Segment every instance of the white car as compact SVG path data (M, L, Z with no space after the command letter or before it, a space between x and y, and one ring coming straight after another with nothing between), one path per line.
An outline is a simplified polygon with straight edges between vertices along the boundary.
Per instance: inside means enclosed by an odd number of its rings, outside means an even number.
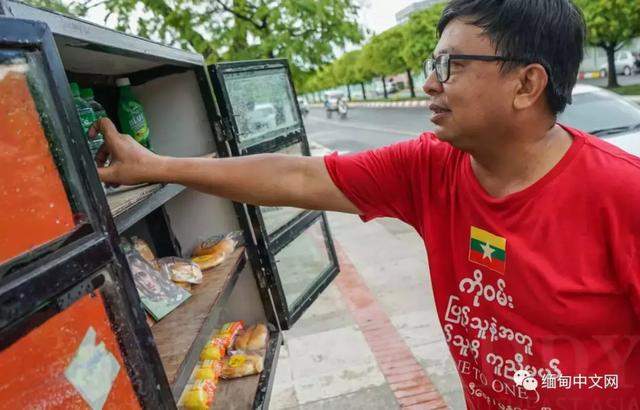
M297 99L300 111L302 115L305 115L309 113L309 106L307 100L302 97L297 97Z
M250 132L263 131L274 129L276 128L276 110L273 104L269 103L264 103L262 104L256 104L252 110L247 113L248 119L248 127Z
M621 51L615 54L614 64L616 70L616 74L622 74L626 76L629 76L633 74L636 68L635 62L635 58L630 51ZM601 67L600 72L602 77L606 77L608 72L608 64L604 63Z
M601 138L636 156L640 156L640 105L634 103L617 94L598 87L578 83L573 90L573 101L558 118L559 123L588 132Z

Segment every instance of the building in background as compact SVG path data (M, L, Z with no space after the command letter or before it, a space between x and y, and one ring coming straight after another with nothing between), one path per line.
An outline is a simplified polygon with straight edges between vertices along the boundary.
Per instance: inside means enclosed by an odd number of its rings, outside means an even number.
M446 0L420 0L422 1L417 1L396 13L395 17L398 25L408 22L411 15L416 12L430 7Z

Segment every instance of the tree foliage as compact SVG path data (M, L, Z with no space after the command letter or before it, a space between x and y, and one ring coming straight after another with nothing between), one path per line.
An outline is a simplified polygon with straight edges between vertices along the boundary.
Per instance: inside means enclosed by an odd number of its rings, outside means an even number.
M404 37L404 42L401 53L408 67L415 70L422 69L422 64L431 54L435 48L438 40L437 33L437 25L445 4L437 4L429 8L413 14L410 18L408 23L403 26L402 33Z
M614 54L626 43L635 37L640 36L640 0L576 0L576 4L583 10L587 27L587 40L591 45L602 48L606 51L608 60L608 87L618 87L616 72L614 65Z
M359 1L355 0L68 0L30 0L31 4L52 8L64 12L84 15L90 8L103 7L108 11L104 21L114 22L117 29L201 53L209 63L225 60L234 60L272 58L286 58L297 68L293 70L295 82L304 81L309 71L328 63L335 57L334 51L352 44L359 44L363 38L363 31L358 22Z

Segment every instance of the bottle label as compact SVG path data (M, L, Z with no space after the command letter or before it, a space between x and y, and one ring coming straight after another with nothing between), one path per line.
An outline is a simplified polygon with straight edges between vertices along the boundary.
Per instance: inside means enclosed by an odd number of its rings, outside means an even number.
M124 108L128 115L129 121L129 127L132 133L132 137L137 141L143 145L148 146L148 142L149 130L143 110L141 105L135 102L128 102L124 107Z
M95 114L91 108L81 108L77 110L80 121L82 127L83 133L86 137L90 128L96 120Z

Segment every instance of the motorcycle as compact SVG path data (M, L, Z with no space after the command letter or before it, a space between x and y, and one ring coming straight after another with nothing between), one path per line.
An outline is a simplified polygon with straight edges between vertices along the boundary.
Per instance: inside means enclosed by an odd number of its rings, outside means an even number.
M337 112L341 119L346 119L348 112L348 107L347 102L342 93L327 93L325 100L325 109L327 118L331 120L333 112Z

